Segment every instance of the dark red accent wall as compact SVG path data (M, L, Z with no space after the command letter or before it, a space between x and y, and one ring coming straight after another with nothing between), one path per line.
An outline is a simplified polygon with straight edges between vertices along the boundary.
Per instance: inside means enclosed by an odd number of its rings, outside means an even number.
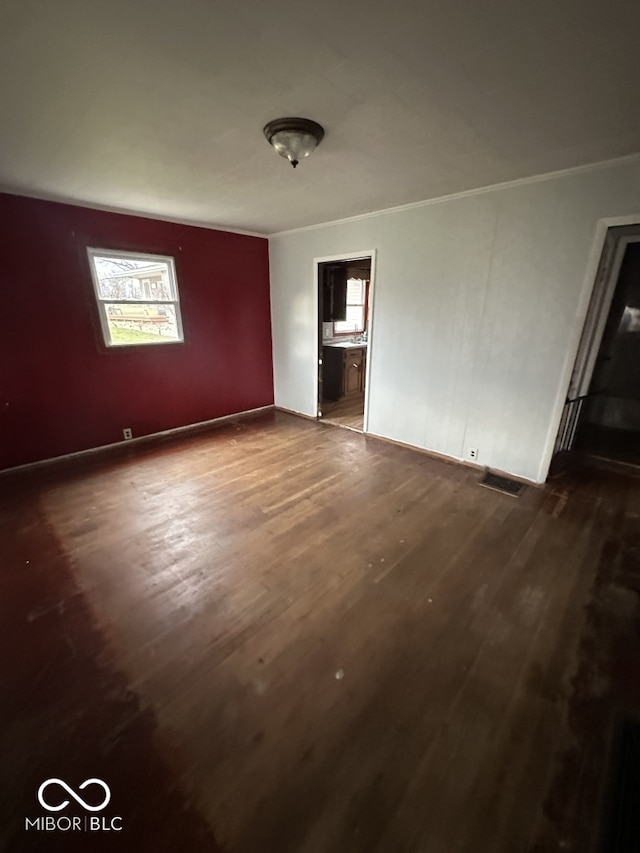
M123 428L131 427L136 437L274 403L267 239L6 195L0 197L0 469L120 441ZM185 341L181 344L107 350L103 345L86 252L87 246L172 255L175 259L180 295Z

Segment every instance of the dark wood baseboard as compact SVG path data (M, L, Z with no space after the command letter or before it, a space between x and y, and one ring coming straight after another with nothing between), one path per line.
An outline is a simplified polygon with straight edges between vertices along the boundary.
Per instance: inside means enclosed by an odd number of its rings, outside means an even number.
M227 415L201 422L186 425L140 436L110 444L81 450L0 470L0 478L4 475L69 463L75 460L80 461L101 456L114 458L129 455L132 449L143 447L151 447L183 436L194 435L213 429L238 419L252 417L272 410L276 407L273 404L266 406Z

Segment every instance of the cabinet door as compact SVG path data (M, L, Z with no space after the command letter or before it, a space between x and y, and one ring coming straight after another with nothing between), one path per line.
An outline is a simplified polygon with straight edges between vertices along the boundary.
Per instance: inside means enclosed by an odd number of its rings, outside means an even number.
M362 357L361 352L353 353L347 351L345 354L344 379L344 395L359 393L362 389Z
M342 396L343 390L343 352L335 347L323 346L323 372L322 401L333 401L337 400Z
M332 288L330 274L330 267L324 263L320 268L321 270L321 280L320 285L322 289L322 322L331 322L333 318L332 315Z
M325 264L321 266L321 279L320 283L322 295L322 322L342 321L346 320L347 290L347 269L345 265Z
M347 267L344 265L333 267L331 272L332 290L332 321L342 321L346 320L347 294Z

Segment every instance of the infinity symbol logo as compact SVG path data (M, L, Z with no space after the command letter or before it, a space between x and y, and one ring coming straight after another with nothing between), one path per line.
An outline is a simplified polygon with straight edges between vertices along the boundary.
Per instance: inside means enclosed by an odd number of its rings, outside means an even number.
M90 778L84 781L78 788L83 791L89 785L96 784L103 789L105 796L104 800L99 806L93 806L88 804L72 789L62 780L58 778L50 778L40 785L37 796L40 803L43 807L49 811L59 811L68 806L70 801L67 799L58 805L51 805L46 802L43 795L46 788L53 784L59 785L85 809L94 812L104 809L110 801L111 795L110 789L105 782L97 778Z

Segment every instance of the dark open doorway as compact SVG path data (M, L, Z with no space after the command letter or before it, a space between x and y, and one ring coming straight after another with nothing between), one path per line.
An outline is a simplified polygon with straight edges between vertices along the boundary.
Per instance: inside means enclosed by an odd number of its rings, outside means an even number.
M584 453L640 466L640 243L630 243L626 248L588 390L576 429L575 449Z
M597 458L620 464L640 466L640 224L608 228L558 433L549 475L556 476L582 459Z
M363 257L325 261L318 264L319 369L318 378L318 417L330 423L364 432L367 385L367 369L370 334L372 256Z

